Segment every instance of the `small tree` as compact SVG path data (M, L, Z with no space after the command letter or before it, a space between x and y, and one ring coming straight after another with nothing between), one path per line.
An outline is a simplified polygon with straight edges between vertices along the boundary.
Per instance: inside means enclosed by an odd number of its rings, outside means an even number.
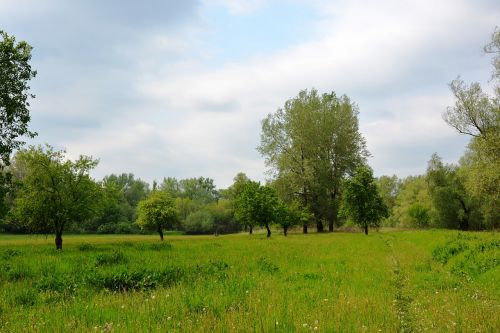
M159 233L161 241L163 241L163 229L172 227L173 224L177 222L178 214L174 200L169 193L159 190L154 190L149 197L139 202L138 207L138 216L137 223L141 229L153 230Z
M301 209L298 203L294 201L291 205L287 205L281 202L277 206L277 214L276 218L277 222L283 229L284 236L287 236L288 230L291 227L296 225L308 223L312 216L307 210Z
M259 183L253 181L246 184L236 203L236 215L238 219L250 227L250 234L252 234L253 226L256 223L266 228L267 232L267 237L271 237L270 225L276 221L278 203L278 199L273 189L267 186L263 186Z
M345 182L345 186L343 196L343 200L342 213L347 216L353 219L353 221L364 229L365 234L368 234L368 226L377 227L380 223L383 218L388 216L388 210L381 197L378 191L372 171L369 167L362 166L357 168L354 176Z
M38 233L54 232L56 249L62 250L62 235L65 228L73 223L81 223L90 218L97 216L100 205L101 190L89 175L89 171L97 165L97 161L83 155L77 161L65 160L65 151L55 151L50 145L43 148L39 146L20 151L15 156L16 164L22 165L26 173L21 180L21 187L14 202L13 217L32 232Z

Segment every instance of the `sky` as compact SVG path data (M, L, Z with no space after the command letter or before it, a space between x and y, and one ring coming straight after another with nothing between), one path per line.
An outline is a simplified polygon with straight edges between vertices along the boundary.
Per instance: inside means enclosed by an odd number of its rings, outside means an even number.
M436 152L448 163L456 163L463 154L469 138L458 134L442 120L442 113L455 102L447 84L459 75L467 82L478 81L488 89L492 59L481 50L500 21L500 5L494 0L365 0L303 0L161 0L137 1L0 0L0 29L33 45L32 67L39 73L31 83L31 91L37 96L31 103L31 128L39 135L27 144L48 144L67 151L68 158L76 158L81 154L92 156L100 161L92 176L98 179L112 173L130 172L149 182L167 177L186 178L202 176L212 178L220 189L229 186L237 172L245 172L251 179L266 180L264 158L255 150L260 142L261 120L304 89L316 88L320 91L348 95L359 107L360 131L366 139L371 156L368 161L376 176L396 174L400 177L424 173L432 153Z

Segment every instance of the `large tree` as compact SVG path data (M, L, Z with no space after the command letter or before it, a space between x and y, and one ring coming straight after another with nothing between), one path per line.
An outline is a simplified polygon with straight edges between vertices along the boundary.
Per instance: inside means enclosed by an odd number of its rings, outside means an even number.
M97 183L90 177L89 172L97 165L97 161L85 155L74 161L66 160L64 151L58 151L49 146L44 147L38 146L19 151L15 156L16 163L21 165L26 172L21 182L21 187L17 193L14 205L13 216L18 222L27 226L31 232L50 232L55 234L55 245L58 250L62 249L62 233L69 225L82 222L99 214L101 192Z
M492 74L493 94L489 95L483 91L479 83L475 82L468 85L459 78L451 82L450 87L455 97L455 104L448 108L443 119L460 133L466 134L472 137L464 157L461 161L462 171L464 178L465 189L472 195L478 198L481 203L481 208L487 226L494 228L500 225L500 215L498 207L500 206L500 164L500 30L495 29L490 43L485 46L485 52L493 55L492 63L494 68Z
M30 90L29 81L36 76L36 71L32 70L30 63L32 47L26 41L16 42L15 38L0 30L0 145L0 218L6 212L6 208L4 204L4 198L6 194L10 189L11 174L5 170L5 166L9 164L11 155L14 150L20 148L24 142L20 138L24 136L32 137L36 134L28 130L28 124L30 120L29 105L29 99L35 96L28 91Z
M439 226L449 228L458 228L463 230L467 230L472 227L476 228L480 227L476 212L476 204L474 199L467 191L464 184L464 178L456 165L445 165L437 154L433 154L428 164L426 179L427 179L429 193L437 214L437 222Z
M358 108L346 95L339 97L333 92L320 95L316 90L302 90L296 97L286 101L284 107L269 115L262 121L261 143L258 149L265 156L267 165L274 180L273 184L282 199L288 202L296 200L313 214L318 231L323 231L323 224L326 220L331 231L338 222L337 217L340 200L342 180L364 161L368 154L364 139L359 132L358 123ZM307 223L303 224L303 232L307 233Z
M364 229L365 234L368 234L368 226L378 227L382 219L388 216L388 210L380 195L371 169L365 166L357 167L355 175L346 181L343 196L342 213L351 218L354 222Z

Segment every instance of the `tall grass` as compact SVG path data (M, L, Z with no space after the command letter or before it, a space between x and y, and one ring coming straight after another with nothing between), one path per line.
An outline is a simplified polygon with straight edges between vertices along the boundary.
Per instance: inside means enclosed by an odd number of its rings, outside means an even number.
M52 239L42 237L0 236L0 332L47 332L54 331L77 332L142 332L147 331L202 332L297 332L317 331L332 332L471 331L500 332L499 237L497 233L473 233L461 234L451 231L375 232L367 236L355 233L343 233L276 236L266 239L264 235L193 236L172 236L162 243L152 236L70 236L65 238L63 252L54 251Z

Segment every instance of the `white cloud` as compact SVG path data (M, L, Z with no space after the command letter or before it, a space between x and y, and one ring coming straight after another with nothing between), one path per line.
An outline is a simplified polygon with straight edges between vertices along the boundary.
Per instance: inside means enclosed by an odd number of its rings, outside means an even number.
M100 177L111 172L132 172L146 180L159 179L165 176L186 177L203 176L212 177L220 187L228 186L237 172L244 171L253 179L264 179L264 162L255 149L259 142L260 120L303 89L315 87L322 91L334 91L348 94L360 107L361 127L373 156L371 162L377 174L396 173L402 176L424 171L426 162L433 150L443 154L448 161L457 160L462 151L466 140L454 133L441 119L441 113L452 101L446 84L460 73L468 80L482 80L488 77L489 63L481 54L481 48L500 18L500 13L493 4L482 1L399 1L395 0L371 1L317 1L312 3L321 13L321 20L313 23L317 28L308 41L290 45L272 54L214 65L210 60L212 50L210 44L204 41L206 22L198 22L172 32L167 29L154 30L141 37L138 33L129 44L123 41L111 46L117 61L97 67L105 74L93 77L93 72L82 78L76 75L67 80L69 96L64 99L56 92L39 103L46 117L52 105L57 105L60 111L50 113L54 118L70 111L83 118L100 119L98 126L66 130L48 137L59 138L58 144L66 146L71 154L90 154L102 159L95 175ZM199 11L224 7L234 15L254 14L266 10L267 2L259 1L204 0ZM246 41L242 32L240 44ZM281 5L286 6L286 1L277 1Z

